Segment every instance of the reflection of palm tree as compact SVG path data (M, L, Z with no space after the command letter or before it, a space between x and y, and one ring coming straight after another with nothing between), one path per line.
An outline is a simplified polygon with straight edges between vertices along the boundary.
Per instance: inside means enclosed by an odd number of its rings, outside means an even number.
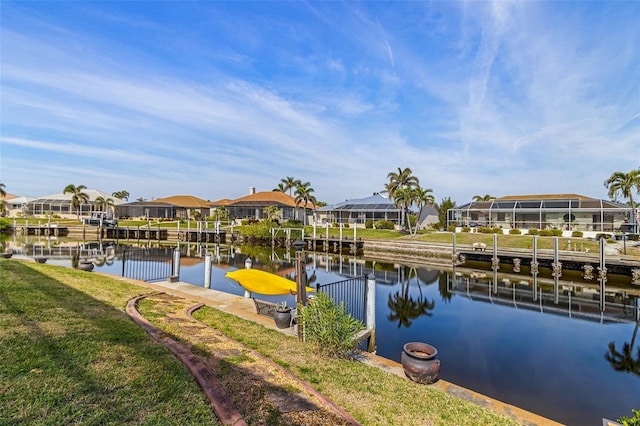
M448 289L448 272L444 271L439 274L438 282L438 286L439 292L444 302L449 302L452 298L452 293Z
M614 370L619 371L629 372L634 374L640 376L640 348L638 348L636 359L633 355L633 348L640 323L640 321L637 321L635 326L633 335L630 343L626 342L623 344L622 351L620 352L616 350L614 341L608 344L609 352L605 354L605 358L611 365Z
M393 322L398 321L398 328L403 326L408 327L411 325L413 320L422 316L432 316L432 311L435 307L435 299L430 301L422 298L422 294L421 289L415 268L411 268L409 272L407 280L401 280L401 290L393 294L389 294L387 306L392 312L387 316L388 320ZM409 295L410 280L412 273L415 277L420 291L420 297L415 299Z

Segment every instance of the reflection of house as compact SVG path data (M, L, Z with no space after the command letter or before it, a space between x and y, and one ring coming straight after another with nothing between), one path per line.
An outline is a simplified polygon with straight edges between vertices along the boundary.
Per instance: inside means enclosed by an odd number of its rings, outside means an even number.
M447 223L462 226L480 226L527 229L553 229L587 231L609 232L619 229L621 225L631 219L631 209L623 204L610 201L601 200L574 194L552 194L544 195L507 196L487 201L472 202L447 211Z
M319 208L316 211L316 222L321 223L338 223L359 224L363 226L368 219L374 222L381 220L388 220L399 226L401 218L401 210L394 205L393 201L378 194L366 198L349 200L332 205Z
M193 213L197 211L203 219L209 215L211 203L196 197L187 195L177 195L148 201L141 201L122 204L116 210L117 216L121 218L137 218L141 217L146 218L171 219L188 219L192 217Z
M211 203L211 215L216 208L226 208L230 219L253 219L258 220L268 218L264 208L272 206L278 208L278 220L286 221L294 219L303 221L305 215L309 215L316 206L310 204L306 206L302 203L296 206L295 199L288 194L278 191L270 191L256 192L252 186L249 195L239 198L231 200L227 199L216 201Z
M105 200L111 200L116 207L124 202L123 201L110 195L97 190L87 189L81 191L88 196L88 202L80 205L76 210L72 208L71 204L73 193L62 193L52 194L28 201L24 207L23 215L44 216L49 214L53 215L57 215L64 218L70 218L74 217L78 214L81 216L88 216L94 211L104 211L104 208L96 205L96 199L101 197Z

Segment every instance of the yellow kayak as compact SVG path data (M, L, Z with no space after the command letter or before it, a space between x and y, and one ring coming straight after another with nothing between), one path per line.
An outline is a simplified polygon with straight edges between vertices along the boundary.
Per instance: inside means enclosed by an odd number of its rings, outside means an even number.
M230 278L237 282L249 292L265 295L283 295L296 294L296 282L290 280L280 276L257 269L241 269L224 274ZM315 292L315 289L306 286L306 292Z

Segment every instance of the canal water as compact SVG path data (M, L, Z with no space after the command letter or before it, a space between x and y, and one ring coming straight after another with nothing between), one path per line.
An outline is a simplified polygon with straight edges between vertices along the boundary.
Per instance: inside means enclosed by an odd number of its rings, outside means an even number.
M607 294L604 313L600 311L598 289L563 281L558 289L543 281L534 296L530 281L499 275L494 282L491 272L442 270L426 265L408 265L343 256L308 253L306 268L310 287L374 273L375 279L377 355L399 362L403 345L412 341L426 342L436 347L441 364L440 378L568 425L601 425L603 418L613 419L632 414L631 410L640 408L640 332L636 321L638 300L621 290ZM198 247L192 245L182 248L180 281L204 287L204 249L212 253L212 289L243 296L244 290L236 282L225 277L225 273L246 266L267 270L295 280L292 253L253 247ZM117 255L98 262L94 270L119 275L123 272L121 257ZM48 258L47 263L70 266L70 259L61 256ZM259 297L276 303L284 299L295 305L293 296Z

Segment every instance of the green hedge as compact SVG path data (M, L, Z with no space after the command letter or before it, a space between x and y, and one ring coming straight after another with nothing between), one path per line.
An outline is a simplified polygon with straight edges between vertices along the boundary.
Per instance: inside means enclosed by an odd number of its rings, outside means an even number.
M521 233L522 233L520 229L510 229L509 232L510 235L521 235Z
M583 232L581 231L573 231L572 233L572 237L576 238L580 238L583 237Z
M376 229L388 229L392 230L396 228L395 227L393 221L387 220L379 220L374 223L375 230Z
M365 221L365 228L368 229L372 229L374 227L373 220L369 219Z

